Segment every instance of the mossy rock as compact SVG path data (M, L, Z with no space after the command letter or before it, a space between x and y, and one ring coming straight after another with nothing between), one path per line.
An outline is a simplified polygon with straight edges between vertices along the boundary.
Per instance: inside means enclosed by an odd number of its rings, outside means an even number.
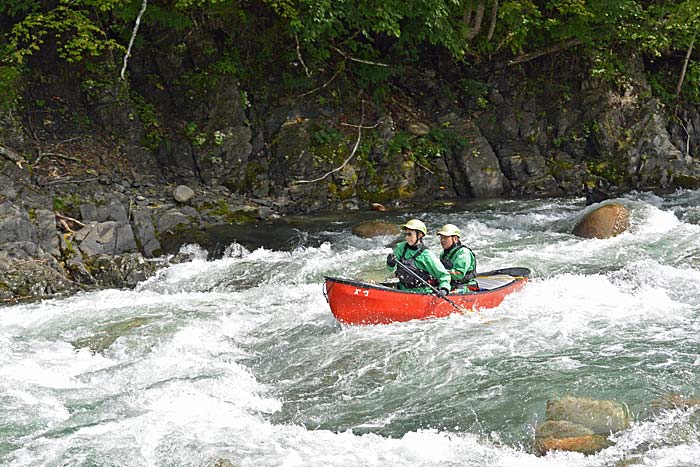
M597 400L567 396L560 399L547 401L546 417L547 421L565 421L585 427L600 435L607 435L628 428L630 423L630 417L626 407L619 403L609 400Z

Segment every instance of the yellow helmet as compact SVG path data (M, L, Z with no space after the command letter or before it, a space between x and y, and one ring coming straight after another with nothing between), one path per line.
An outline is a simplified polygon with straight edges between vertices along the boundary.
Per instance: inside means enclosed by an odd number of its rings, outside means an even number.
M460 237L461 235L461 231L456 225L450 224L445 224L437 233L438 235L449 236L455 236Z
M427 235L427 228L425 224L421 221L417 219L412 219L407 222L400 227L404 229L416 230L421 232L425 235Z

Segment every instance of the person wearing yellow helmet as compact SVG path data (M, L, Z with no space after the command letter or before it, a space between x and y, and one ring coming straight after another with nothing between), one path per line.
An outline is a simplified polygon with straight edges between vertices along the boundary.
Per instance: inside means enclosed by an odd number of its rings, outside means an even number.
M404 231L406 240L399 243L387 257L387 268L399 278L398 289L421 293L430 293L438 288L440 297L444 297L450 292L450 275L434 253L423 244L422 239L427 233L427 229L424 223L417 219L412 219L401 226Z
M452 279L451 283L454 290L467 293L478 288L475 278L476 274L476 259L472 250L468 247L462 244L460 240L461 232L459 228L453 224L446 224L437 233L440 238L440 242L443 249L440 259L441 263L448 271Z

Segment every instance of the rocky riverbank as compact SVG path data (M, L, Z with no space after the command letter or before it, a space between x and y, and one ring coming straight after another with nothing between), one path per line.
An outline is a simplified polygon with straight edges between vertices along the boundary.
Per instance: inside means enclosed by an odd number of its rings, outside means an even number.
M174 260L173 255L184 242L197 240L197 235L212 225L272 218L277 216L266 200L250 201L232 194L224 187L192 186L133 182L100 178L83 183L40 186L33 182L27 170L10 161L0 161L0 296L1 302L11 302L22 299L46 297L105 287L131 287L154 274L158 268Z

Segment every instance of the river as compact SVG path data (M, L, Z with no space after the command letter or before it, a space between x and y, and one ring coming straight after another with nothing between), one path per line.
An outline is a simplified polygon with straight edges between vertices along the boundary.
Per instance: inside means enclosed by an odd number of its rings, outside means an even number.
M480 271L520 265L533 270L533 279L496 309L432 320L374 326L344 326L335 321L322 293L323 276L385 279L384 263L392 238L362 239L349 234L353 219L326 217L307 228L297 227L295 241L284 248L248 248L234 241L219 259L209 259L199 246L185 247L192 260L170 266L133 290L108 290L0 308L0 466L178 466L211 467L221 458L238 467L455 466L700 466L700 410L654 410L654 401L671 394L700 398L700 191L680 191L667 196L633 192L619 200L631 211L631 227L615 239L580 239L569 233L584 211L583 198L483 201L432 210L383 214L396 223L418 216L433 232L447 221L461 226L464 240L476 253ZM611 436L615 444L595 455L557 452L538 458L530 452L536 424L543 422L546 400L567 395L613 400L626 404L635 419L630 428ZM431 234L425 243L438 253L439 241Z

